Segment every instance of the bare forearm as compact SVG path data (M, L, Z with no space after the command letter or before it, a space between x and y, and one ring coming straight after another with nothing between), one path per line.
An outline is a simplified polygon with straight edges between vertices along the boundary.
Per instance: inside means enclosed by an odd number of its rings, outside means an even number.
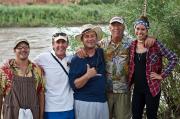
M87 83L90 78L90 77L87 76L87 74L85 74L79 78L77 78L74 82L76 88L81 88Z
M43 119L44 109L44 100L45 102L44 92L41 92L39 95L39 104L40 108L39 112L40 114L40 118L38 119Z
M90 67L87 63L87 72L79 78L77 78L74 82L76 88L82 88L88 81L89 80L93 77L96 76L97 73L95 68L94 67L90 68Z

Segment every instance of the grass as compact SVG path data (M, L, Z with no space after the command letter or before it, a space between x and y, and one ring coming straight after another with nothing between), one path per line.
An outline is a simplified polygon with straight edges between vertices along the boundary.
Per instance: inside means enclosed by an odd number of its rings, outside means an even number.
M100 24L107 23L112 16L117 15L122 15L126 13L122 10L118 8L120 7L112 4L107 4L97 5L91 4L82 6L78 5L71 4L69 5L35 5L15 6L5 6L1 5L0 8L0 27L10 27L14 26L23 27L27 27L48 26L62 26L77 25L87 23ZM114 11L118 11L116 13L112 12Z

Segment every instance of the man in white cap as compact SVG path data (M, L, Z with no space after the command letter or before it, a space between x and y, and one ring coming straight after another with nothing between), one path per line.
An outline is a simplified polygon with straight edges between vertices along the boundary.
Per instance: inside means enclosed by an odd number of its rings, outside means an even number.
M112 18L111 19L109 23L109 29L111 33L111 36L107 39L102 40L99 42L101 47L104 49L105 58L106 62L107 81L108 89L107 88L108 96L108 102L110 117L110 119L113 117L116 119L130 119L131 117L131 93L128 86L128 81L129 53L129 47L133 39L129 37L124 35L125 25L124 19L122 17L116 16ZM154 38L150 38L148 37L145 43L146 43L148 47L153 45L153 44L155 40Z
M68 73L69 71L69 64L68 66L69 57L66 53L66 49L67 49L69 43L67 34L60 32L62 33L57 33L52 36L52 49L50 52L46 52L41 54L34 59L35 62L44 69L46 82L45 89L45 108L44 119L75 119L74 114L73 105L74 101L73 96L73 92L69 85Z
M26 39L22 38L20 38L15 42L14 49L15 57L16 58L7 60L0 68L0 113L3 106L3 119L43 119L44 107L44 91L43 74L42 70L36 65L29 60L28 58L30 51L30 47L29 43Z
M113 117L116 119L130 119L131 117L131 94L128 88L128 72L129 52L129 46L132 40L132 39L125 36L124 33L125 28L124 19L121 17L115 16L110 20L109 25L109 29L111 33L111 37L108 38L101 41L100 44L104 49L106 59L106 63L107 69L106 67L107 75L107 80L108 90L107 88L108 96L108 102L110 117L110 119Z
M106 85L105 62L104 58L103 51L101 48L97 48L96 45L99 40L101 40L102 36L102 31L100 27L91 25L92 24L87 24L82 26L82 30L80 34L75 37L76 40L82 41L82 42L84 46L84 50L86 51L87 57L85 58L79 58L78 56L74 56L72 59L70 66L69 76L70 84L72 88L74 91L75 107L75 111L76 119L109 119L109 114L107 101L106 94Z

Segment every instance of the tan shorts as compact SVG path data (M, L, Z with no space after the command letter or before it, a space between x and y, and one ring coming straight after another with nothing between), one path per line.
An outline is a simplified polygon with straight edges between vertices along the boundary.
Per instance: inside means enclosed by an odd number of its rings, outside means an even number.
M131 117L131 92L127 92L129 93L108 93L108 100L109 112L110 118L114 117L116 119L130 119Z

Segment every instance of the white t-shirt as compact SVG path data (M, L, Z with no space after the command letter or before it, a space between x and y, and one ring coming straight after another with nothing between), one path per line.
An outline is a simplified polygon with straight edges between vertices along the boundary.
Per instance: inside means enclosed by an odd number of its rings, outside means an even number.
M69 81L68 77L62 68L56 60L52 57L51 52L55 57L55 53L53 50L50 52L42 53L34 59L34 62L39 65L44 69L45 75L45 112L55 112L68 111L73 109L73 105L74 101L73 96L73 92L71 88L70 89ZM56 56L56 57L61 63L63 65L67 72L69 72L69 68L67 64L67 61L68 63L70 57L67 56L61 60Z

